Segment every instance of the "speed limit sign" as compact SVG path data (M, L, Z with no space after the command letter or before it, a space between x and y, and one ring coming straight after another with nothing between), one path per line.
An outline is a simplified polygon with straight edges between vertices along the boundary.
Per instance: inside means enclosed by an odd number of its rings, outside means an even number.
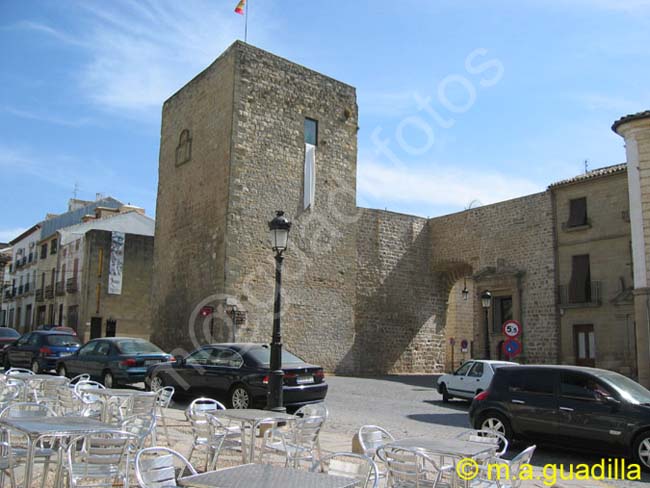
M503 324L502 329L503 334L507 337L512 339L518 337L521 333L522 329L521 325L518 321L514 320L508 320Z

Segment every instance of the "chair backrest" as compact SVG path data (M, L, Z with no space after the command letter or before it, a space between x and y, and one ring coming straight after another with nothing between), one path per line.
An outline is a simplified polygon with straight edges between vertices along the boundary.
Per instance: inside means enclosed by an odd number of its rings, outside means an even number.
M160 488L177 486L177 480L176 469L180 465L181 476L187 468L191 475L198 473L187 459L178 452L168 448L160 447L152 447L140 450L135 457L135 472L138 483L141 488Z
M170 386L165 386L156 391L157 394L156 401L157 406L161 408L168 408L170 405L175 391L174 387Z
M512 481L511 488L520 488L522 479L521 481L519 474L522 465L529 464L532 457L536 448L536 445L532 445L521 452L517 455L509 462L510 470L510 474Z
M6 404L10 402L15 400L21 394L21 389L19 385L13 384L2 385L2 387L0 390L0 404Z
M155 415L158 394L155 392L148 392L144 393L139 393L130 397L129 402L127 403L129 410L129 415Z
M54 399L57 397L57 393L59 389L67 385L70 382L66 379L61 380L49 380L41 381L36 391L36 395L38 400L43 399ZM57 376L52 378L58 378Z
M20 374L24 373L25 374L33 375L35 374L32 370L24 368L13 367L8 369L5 373L5 375L9 376L15 374Z
M208 415L219 410L226 410L225 406L216 400L204 397L201 397L194 400L187 408L185 412L187 418L191 425L193 433L194 439L208 437L213 433L213 425L209 420Z
M323 402L318 402L320 403L308 404L301 407L296 411L294 415L301 417L317 416L322 417L326 420L329 416L329 412L327 408Z
M319 460L315 460L311 467L311 471L324 471L331 475L351 478L360 483L358 486L364 488L377 488L379 485L379 477L377 465L370 457L363 455L350 452L337 452L326 456Z
M148 417L139 415L137 416L132 416L125 419L121 422L121 430L137 436L137 442L131 446L135 449L143 449L147 440L151 436L156 425L154 416L150 416Z
M439 472L438 467L434 460L418 449L412 449L389 446L382 446L377 449L377 456L387 465L387 472L388 486L405 484L417 486L429 476L433 473L437 474Z
M507 451L509 443L505 436L495 431L489 430L468 430L460 433L456 438L471 442L491 445L495 445L495 456L498 457L502 456Z
M90 381L91 378L89 374L83 373L76 376L69 380L69 385L74 388L74 386L78 383L82 381Z
M25 418L40 417L57 416L56 412L48 406L40 403L28 402L19 402L8 406L0 412L0 418L12 417L13 418Z
M395 440L391 433L382 427L374 425L363 425L358 432L358 438L360 446L364 454L371 457L374 457L377 449L382 445L388 442Z
M305 417L297 419L293 423L292 436L292 440L296 445L308 447L312 447L317 443L320 431L325 421L324 417Z
M67 450L67 460L70 467L81 464L90 473L94 465L100 469L105 470L110 469L111 465L119 471L126 470L127 453L130 446L137 442L137 438L132 434L120 431L108 431L108 432L88 434L74 438L69 444ZM80 470L74 470L79 474Z

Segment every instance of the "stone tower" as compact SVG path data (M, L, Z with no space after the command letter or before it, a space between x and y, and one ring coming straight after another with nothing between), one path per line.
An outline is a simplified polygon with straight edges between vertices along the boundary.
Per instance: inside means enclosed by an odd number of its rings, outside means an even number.
M283 274L283 332L285 344L298 354L331 369L344 363L349 344L353 341L356 273L356 191L357 109L355 88L256 48L238 41L233 44L212 64L164 103L162 119L154 263L153 307L154 339L164 347L191 349L210 340L271 341L274 266L267 225L277 210L284 210L293 223Z
M630 216L634 273L634 294L638 371L638 381L646 387L650 386L650 110L626 116L616 121L611 128L625 139L630 207Z

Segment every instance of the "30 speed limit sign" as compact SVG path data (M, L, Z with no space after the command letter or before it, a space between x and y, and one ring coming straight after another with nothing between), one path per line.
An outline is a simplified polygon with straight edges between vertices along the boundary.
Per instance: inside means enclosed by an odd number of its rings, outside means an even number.
M518 337L521 333L522 329L521 325L518 321L514 320L508 320L503 324L502 329L503 334L507 337L512 339Z

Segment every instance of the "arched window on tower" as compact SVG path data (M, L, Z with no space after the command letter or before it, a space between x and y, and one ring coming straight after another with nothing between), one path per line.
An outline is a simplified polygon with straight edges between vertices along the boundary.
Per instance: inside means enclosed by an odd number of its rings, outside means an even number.
M176 149L176 166L179 166L190 161L191 157L191 146L192 140L188 129L184 129L180 134L179 143Z

